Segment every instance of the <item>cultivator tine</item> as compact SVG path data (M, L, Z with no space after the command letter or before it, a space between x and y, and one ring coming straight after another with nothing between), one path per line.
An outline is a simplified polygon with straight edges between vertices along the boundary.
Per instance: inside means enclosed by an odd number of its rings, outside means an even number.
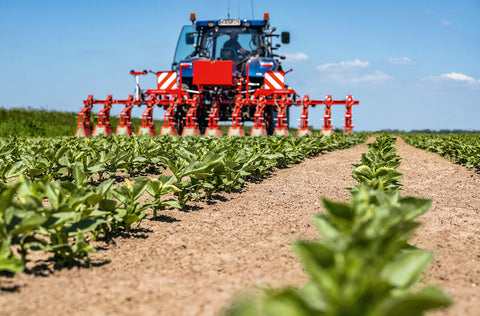
M92 135L91 114L91 110L93 106L94 102L93 95L89 95L87 99L88 100L84 100L84 106L80 112L78 116L78 123L77 128L75 134L76 137L89 137Z
M196 136L201 134L198 126L197 117L198 99L198 95L194 95L190 102L190 107L186 115L186 119L185 126L182 132L182 136Z
M212 107L209 114L209 122L208 126L205 131L204 136L212 136L219 137L223 136L223 135L219 127L220 127L218 123L219 121L219 116L218 109L219 105L216 101L212 106Z
M333 127L331 123L331 107L334 103L334 102L331 95L327 95L325 100L324 102L325 106L324 123L322 127L321 134L322 135L329 136L333 135Z
M262 97L260 97L257 104L256 109L254 116L254 125L251 130L250 135L251 136L263 136L267 135L264 122L264 117L265 99Z
M253 95L253 97L264 100L264 105L268 106L269 111L267 116L259 113L260 109L264 112L265 108L257 107L257 111L255 114L254 123L256 119L265 128L265 123L262 119L266 116L267 120L267 124L272 124L268 131L268 132L280 136L288 136L289 134L287 119L287 108L292 105L300 105L293 100L297 95L295 91L289 88L285 89L284 79L285 73L282 71L266 71L264 78L264 89L257 89ZM277 122L274 130L273 128L273 118L269 118L272 109L277 112ZM262 134L259 130L260 124L255 132L260 135Z
M325 100L311 100L307 94L302 101L303 106L300 123L300 127L297 131L297 136L311 135L310 127L308 124L308 109L310 105L313 106L320 104L325 105L325 111L322 130L320 132L321 135L329 136L333 135L333 127L331 123L331 111L332 105L346 105L346 111L344 133L348 132L353 135L353 127L351 123L352 111L352 106L356 104L358 105L359 101L353 99L351 95L348 96L346 100L333 100L331 95L326 96Z
M358 105L360 101L353 100L352 95L348 95L345 100L333 100L331 95L327 95L327 96L323 103L325 105L324 124L322 128L321 133L323 135L329 136L333 134L333 127L331 123L331 105L346 105L345 124L343 134L349 133L351 135L353 134L352 115L352 105Z
M358 105L360 101L353 100L352 95L348 95L345 103L346 105L345 124L343 133L344 135L348 132L351 135L353 135L352 114L352 106L354 105Z
M274 131L274 134L278 136L288 136L289 132L287 124L287 119L286 115L287 103L286 96L282 96L280 102L277 103L278 114L277 115L277 123L276 127Z
M245 133L242 127L241 116L241 111L244 104L243 104L241 95L237 95L231 119L232 120L232 124L228 131L228 136L245 136Z
M142 124L139 128L138 133L137 131L137 136L143 135L147 135L154 136L156 135L155 127L153 121L153 109L156 104L157 104L157 99L158 101L157 95L152 94L149 98L145 103L147 107L144 111L142 117Z
M110 123L110 110L112 106L113 102L112 95L108 95L106 99L101 103L105 104L98 114L97 117L98 122L94 129L93 134L92 136L105 135L111 135L113 134L112 127Z
M122 110L120 114L120 118L119 123L116 130L115 135L134 135L134 127L131 121L131 110L135 104L139 105L142 103L138 100L139 99L135 100L133 95L129 95L129 98L126 100L117 100L116 103L125 104L125 106Z
M160 131L160 135L178 135L178 133L175 122L174 121L174 116L176 105L177 104L173 103L168 106L164 115L164 123Z
M311 132L310 127L308 123L308 109L311 103L308 95L305 95L302 102L302 110L300 120L300 125L298 130L297 131L296 136L310 136Z

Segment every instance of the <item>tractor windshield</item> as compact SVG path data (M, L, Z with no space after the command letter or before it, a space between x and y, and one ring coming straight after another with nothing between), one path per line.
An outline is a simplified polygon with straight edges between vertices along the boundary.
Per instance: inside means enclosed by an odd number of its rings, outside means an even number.
M247 55L261 55L262 53L261 36L257 29L251 28L216 27L206 30L201 39L199 45L199 52L201 56L213 59L234 60L240 59Z
M174 70L181 61L195 56L219 60L231 60L238 61L250 55L255 56L264 56L262 31L260 28L232 27L226 27L204 28L194 33L193 25L185 25L182 29L177 45L174 58Z

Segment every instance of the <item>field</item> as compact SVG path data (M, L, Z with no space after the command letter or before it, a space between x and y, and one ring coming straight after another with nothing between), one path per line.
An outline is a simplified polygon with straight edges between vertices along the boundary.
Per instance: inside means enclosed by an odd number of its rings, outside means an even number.
M284 316L291 306L299 316L303 307L320 315L407 315L454 303L446 309L428 312L428 315L474 315L480 306L480 244L479 135L441 135L403 134L394 137L357 133L353 137L337 135L332 137L188 138L175 137L135 138L102 137L87 140L70 137L0 139L0 215L0 278L2 315L56 315L68 313L78 315L209 315L226 313L226 309L237 306L230 314L252 315L252 308ZM415 148L404 141L430 151Z

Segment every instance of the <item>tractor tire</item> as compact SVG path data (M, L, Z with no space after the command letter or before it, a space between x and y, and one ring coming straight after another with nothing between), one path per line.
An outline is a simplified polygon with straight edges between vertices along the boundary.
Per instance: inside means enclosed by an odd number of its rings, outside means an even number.
M205 107L198 107L197 112L197 122L199 130L202 136L203 134L204 136L205 131L208 126L208 114L205 110Z
M265 107L264 114L264 122L267 135L273 135L275 126L274 125L274 114L273 107L269 106L267 107Z
M183 130L185 126L185 119L184 119L186 115L184 112L179 109L178 108L176 112L175 110L174 120L176 125L176 130L177 128L178 135L182 135Z

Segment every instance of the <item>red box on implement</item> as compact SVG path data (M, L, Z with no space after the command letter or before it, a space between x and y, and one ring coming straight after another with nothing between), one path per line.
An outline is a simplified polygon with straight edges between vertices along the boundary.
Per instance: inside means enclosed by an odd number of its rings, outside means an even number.
M197 60L193 62L193 85L233 85L233 62L230 60L221 61L217 60Z

